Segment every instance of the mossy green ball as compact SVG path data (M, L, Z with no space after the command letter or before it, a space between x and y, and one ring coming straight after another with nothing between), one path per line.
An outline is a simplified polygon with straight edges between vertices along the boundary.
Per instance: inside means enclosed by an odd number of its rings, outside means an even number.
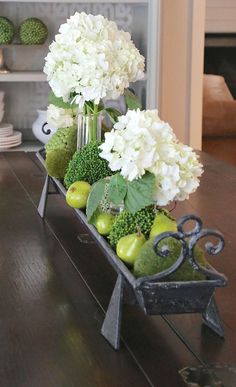
M45 24L40 20L36 18L28 18L21 23L19 29L19 35L21 43L27 45L33 45L42 44L46 41L48 34L48 30Z
M68 165L76 149L77 130L75 126L66 128L58 129L53 135L45 147L46 151L46 168L49 175L60 179L64 178Z
M173 238L168 238L160 242L159 248L167 247L170 252L169 257L163 257L156 254L153 248L154 238L150 239L141 247L139 255L136 260L134 266L134 276L139 277L153 275L161 272L172 266L179 256L181 251L181 245L179 241ZM180 268L175 272L164 279L164 281L193 281L204 280L205 276L198 271L195 271L187 259ZM194 250L194 256L195 258L201 266L206 267L208 266L206 259L205 259L203 250L197 246L196 246Z
M72 127L60 128L53 134L53 135L48 142L45 147L46 148L46 152L57 149L65 149L65 150L70 152L73 154L76 150L77 134L77 130L76 126L70 126Z
M65 173L69 163L72 157L71 153L67 151L64 149L55 149L47 152L45 162L47 171L49 175L54 177L60 179L64 178Z
M13 23L7 18L5 17L0 17L0 44L8 44L12 42L14 36L15 30Z

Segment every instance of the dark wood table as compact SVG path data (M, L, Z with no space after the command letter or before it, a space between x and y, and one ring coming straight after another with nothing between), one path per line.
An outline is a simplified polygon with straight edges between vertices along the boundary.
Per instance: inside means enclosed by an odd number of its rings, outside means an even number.
M60 195L50 195L45 222L38 215L36 209L43 185L45 172L32 153L0 153L0 322L0 387L93 387L140 386L177 387L186 385L178 372L185 367L208 367L217 365L213 372L225 382L220 386L235 387L236 382L232 375L236 375L236 311L235 304L236 282L236 262L234 255L236 248L236 211L235 207L236 191L236 169L216 160L205 154L201 154L205 169L200 188L189 201L179 204L175 210L176 217L188 213L195 213L202 218L206 227L215 227L225 234L226 248L220 257L211 258L212 264L229 278L228 287L217 290L217 300L226 333L225 340L219 338L206 327L202 326L200 315L158 316L145 316L137 306L125 306L122 324L123 345L119 352L115 352L99 333L116 278L115 274L96 245L89 239L87 244L81 243L79 235L85 232L74 213L66 204Z

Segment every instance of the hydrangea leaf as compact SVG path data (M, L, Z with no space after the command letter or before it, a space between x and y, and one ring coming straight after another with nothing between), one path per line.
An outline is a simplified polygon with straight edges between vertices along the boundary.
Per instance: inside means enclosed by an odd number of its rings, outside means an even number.
M116 205L117 205L121 204L127 192L127 183L125 179L118 173L111 178L108 189L108 194L110 201Z
M54 93L52 91L49 93L48 100L49 104L52 104L59 108L68 109L72 109L77 107L77 105L76 104L72 104L68 102L64 102L62 98L60 97L56 97Z
M114 108L110 107L108 108L106 108L105 111L107 114L112 123L113 124L115 124L118 120L118 118L122 113L118 110Z
M141 178L127 183L127 194L124 201L126 209L131 213L135 213L145 207L150 205L154 203L153 198L153 193L155 185L155 176L151 173L147 173Z
M96 223L97 218L99 215L100 214L101 214L100 208L98 207L93 214L90 219L88 223L93 224L91 225L95 225Z
M124 94L125 101L127 106L129 110L135 110L143 108L138 98L131 90L127 89L125 89Z
M96 211L103 197L106 183L107 181L104 179L102 179L93 184L93 185L88 198L86 210L86 214L87 216L88 222L91 222L92 219L94 214Z

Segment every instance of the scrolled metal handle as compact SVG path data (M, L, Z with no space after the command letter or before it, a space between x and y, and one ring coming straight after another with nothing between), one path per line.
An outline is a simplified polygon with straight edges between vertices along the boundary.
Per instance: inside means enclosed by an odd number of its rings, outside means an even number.
M182 233L184 236L185 237L190 237L199 233L202 229L202 220L197 216L193 214L189 214L191 215L186 215L180 218L177 223L178 231ZM188 231L184 231L184 225L186 225L189 221L193 221L195 222L195 226L192 230Z
M188 260L194 270L201 272L210 280L216 280L218 284L224 285L227 281L225 276L211 267L208 268L201 266L194 256L194 249L198 241L204 237L213 236L218 239L218 243L214 244L209 241L205 243L205 248L208 253L212 255L216 255L223 250L225 242L223 236L219 231L210 229L202 229L202 220L195 215L186 215L180 218L177 223L177 232L165 232L156 237L153 246L155 253L164 259L168 257L171 252L167 246L164 248L160 248L160 242L168 238L172 238L178 240L181 244L181 251L174 264L167 269L154 275L144 277L137 279L137 286L142 285L145 281L152 282L162 280L179 269L186 260ZM184 231L184 227L188 221L195 221L195 227L188 231Z
M215 237L218 241L218 243L214 244L211 241L207 241L204 245L206 252L211 255L216 255L222 251L225 245L223 234L216 230L210 229L202 229L197 235L193 235L189 240L188 245L188 259L192 267L205 275L211 279L216 279L227 281L223 274L219 273L215 270L204 267L196 260L194 254L194 250L198 242L202 239L208 237Z
M171 249L170 251L166 245L165 248L160 248L159 246L162 241L168 238L172 238L178 240L181 244L181 249L179 257L176 260L173 265L172 265L168 268L156 274L149 276L147 276L137 279L137 285L139 286L146 281L158 281L163 279L175 272L181 267L185 260L188 253L188 247L182 233L178 232L164 232L155 238L153 245L153 248L156 254L159 255L165 259L170 255L171 251Z

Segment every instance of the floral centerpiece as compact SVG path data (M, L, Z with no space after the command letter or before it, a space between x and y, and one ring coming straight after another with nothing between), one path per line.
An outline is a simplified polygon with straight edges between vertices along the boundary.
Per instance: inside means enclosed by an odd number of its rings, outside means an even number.
M50 51L47 56L44 71L47 75L49 83L56 97L61 98L66 103L74 103L78 105L79 112L89 116L93 115L97 116L104 108L102 101L105 99L115 99L125 93L130 83L142 79L144 75L144 58L139 52L132 41L129 33L119 30L115 22L109 20L100 15L95 16L77 12L68 19L66 23L61 25L59 32L55 37L55 41L50 45ZM89 130L89 141L97 139L97 131L95 119ZM114 119L119 113L111 109L107 109L107 113ZM128 99L131 94L128 92Z
M157 110L150 110L142 111L138 110L128 110L127 114L119 117L117 122L111 132L105 134L105 140L100 147L100 157L108 161L108 165L113 172L118 171L110 180L109 187L109 193L111 201L118 205L124 202L125 207L129 212L134 213L149 205L154 204L158 206L164 206L168 204L173 200L180 201L188 199L189 195L196 190L199 185L199 178L203 172L202 165L199 161L195 152L188 146L181 144L177 139L170 125L159 118ZM88 207L88 211L89 218L92 214L91 207ZM94 190L96 193L96 185L94 185ZM93 199L93 209L95 208Z
M48 120L59 128L65 126L53 135L46 147L45 166L54 183L65 196L67 204L76 209L76 213L103 250L117 272L118 277L107 315L102 328L102 333L115 348L119 348L119 336L120 314L124 282L133 289L132 293L146 314L165 314L202 312L206 323L222 337L223 330L213 298L215 287L226 285L226 278L211 268L205 257L204 250L195 244L203 237L210 236L216 237L219 242L216 246L211 241L205 244L206 251L210 254L216 254L224 248L224 236L215 230L202 229L202 220L194 215L186 215L177 221L167 209L162 207L173 201L182 201L188 199L190 194L196 191L204 168L192 148L179 142L169 124L161 120L156 110L139 110L139 105L131 92L126 90L130 83L142 78L144 67L144 59L135 47L128 33L118 30L117 26L103 17L77 13L62 25L46 59L45 71L53 92L49 96ZM87 118L93 117L89 130L89 142L76 151L74 122L77 110ZM110 116L114 126L109 133L105 133L105 141L98 141L98 129L96 119L104 109ZM117 98L124 93L128 110L123 116L114 110L104 108L103 100ZM44 216L49 180L47 176L39 206L39 215ZM196 223L192 230L185 232L184 227L189 220ZM115 322L117 328L115 337L111 328ZM196 281L202 281L199 287Z
M66 202L73 207L85 209L88 222L94 224L100 234L105 236L120 258L132 267L138 255L133 253L131 258L124 255L119 246L124 244L123 238L127 238L129 245L139 245L138 252L142 245L153 238L160 232L177 230L176 221L166 209L162 208L173 201L182 201L188 199L190 194L196 191L203 168L192 148L179 142L169 124L161 120L156 110L140 110L138 102L127 88L130 83L142 78L144 74L144 59L135 46L129 34L118 29L115 23L99 15L95 16L77 13L61 26L47 56L44 70L47 75L52 91L49 98L48 117L49 121L59 128L63 126L72 128L61 131L46 148L46 164L48 171L53 173L55 177L64 179L64 185L67 189ZM80 142L79 149L70 160L74 134L73 127L78 109L78 123L81 116L91 119L85 144ZM110 114L114 125L110 132L105 133L105 139L102 143L98 135L97 117L104 109ZM115 99L124 93L128 107L127 114L121 115L114 110L104 108L103 100ZM83 125L79 126L77 140L83 133ZM177 255L178 244L173 255L173 260ZM59 142L63 137L63 144L59 146ZM136 274L141 275L136 266ZM144 255L150 256L149 250ZM140 271L147 274L152 272Z

